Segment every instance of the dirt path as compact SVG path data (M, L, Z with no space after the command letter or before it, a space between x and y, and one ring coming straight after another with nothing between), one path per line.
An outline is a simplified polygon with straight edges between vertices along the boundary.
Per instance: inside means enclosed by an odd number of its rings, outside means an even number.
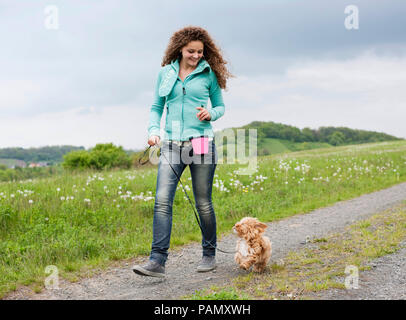
M38 294L31 293L29 289L21 289L11 294L5 299L161 299L177 299L185 295L193 293L197 290L227 283L229 279L247 273L239 269L234 262L232 254L217 253L217 268L214 272L202 273L197 273L195 269L201 257L201 246L195 243L170 252L166 267L166 278L160 279L140 276L133 273L131 267L134 261L119 267L110 269L96 276L74 283L60 282L60 290L45 290ZM406 182L386 189L372 193L350 200L339 202L331 206L315 210L307 214L302 214L276 222L268 223L267 235L271 238L273 245L273 254L271 263L279 260L288 252L302 247L306 239L318 238L340 230L356 221L399 204L402 200L406 200ZM224 250L234 250L236 239L234 235L230 234L219 241L218 246ZM137 262L144 262L148 257L142 257Z
M389 254L374 260L369 265L373 268L369 271L364 271L359 274L358 288L345 290L331 289L326 291L322 291L318 294L313 295L312 298L326 300L406 300L406 241L401 244L402 248L397 252L393 254ZM342 279L342 283L344 283L344 279Z

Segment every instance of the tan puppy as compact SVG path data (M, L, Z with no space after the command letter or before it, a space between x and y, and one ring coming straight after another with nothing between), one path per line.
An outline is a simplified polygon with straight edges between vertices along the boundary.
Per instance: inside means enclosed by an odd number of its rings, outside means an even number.
M270 239L262 235L267 227L267 225L261 222L256 218L249 217L245 217L235 224L232 231L240 238L237 242L236 251L234 258L237 264L243 269L247 270L253 265L253 271L258 272L263 272L271 257L272 251L272 245Z

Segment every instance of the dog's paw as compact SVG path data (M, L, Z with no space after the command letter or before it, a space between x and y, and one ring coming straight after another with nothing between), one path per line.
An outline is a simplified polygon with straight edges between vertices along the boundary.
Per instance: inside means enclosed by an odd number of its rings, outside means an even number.
M264 264L257 264L253 266L253 271L258 273L262 273L265 269L266 265Z

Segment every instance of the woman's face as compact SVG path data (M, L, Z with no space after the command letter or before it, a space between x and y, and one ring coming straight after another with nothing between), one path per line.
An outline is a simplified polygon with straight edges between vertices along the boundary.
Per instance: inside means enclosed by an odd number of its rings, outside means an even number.
M201 58L202 58L203 54L204 44L200 41L192 41L187 44L187 45L183 47L181 51L182 55L182 58L188 67L196 67Z

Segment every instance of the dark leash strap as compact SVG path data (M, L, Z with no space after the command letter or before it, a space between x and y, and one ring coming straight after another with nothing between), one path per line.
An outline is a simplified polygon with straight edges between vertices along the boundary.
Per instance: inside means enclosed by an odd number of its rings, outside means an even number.
M167 161L175 175L180 183L185 194L192 208L197 222L202 233L203 235L203 231L200 220L197 213L196 212L195 207L188 195L182 182L180 178L168 160L163 152L160 153L162 154ZM222 250L219 248L210 243L210 242L206 240L204 241L208 244L213 248L223 253L229 254L233 254L236 252L234 251L228 251ZM151 146L149 146L145 151L143 155L140 159L143 158ZM145 161L147 162L141 163L143 164L147 163L149 160ZM170 149L172 146L172 144L170 144Z
M139 164L144 165L149 161L149 157L146 161L142 162L141 163L141 159L144 158L145 155L151 147L151 144L144 152L142 156L138 159ZM155 150L154 151L155 153Z

